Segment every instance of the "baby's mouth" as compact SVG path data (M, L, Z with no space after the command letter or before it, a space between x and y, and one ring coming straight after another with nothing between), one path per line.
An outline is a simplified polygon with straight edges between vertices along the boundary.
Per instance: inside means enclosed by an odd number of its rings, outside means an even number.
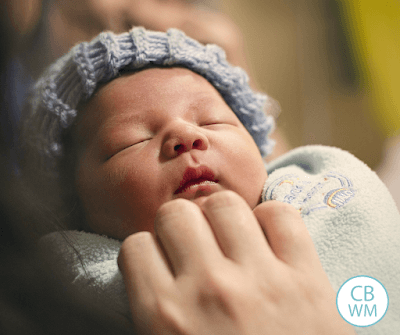
M175 193L176 194L182 193L196 186L215 184L218 183L213 181L201 179L195 179L185 184L184 186L179 188Z
M185 192L197 186L205 186L219 183L217 179L216 180L213 171L206 166L202 166L198 168L187 168L180 183L179 188L173 194L177 194Z

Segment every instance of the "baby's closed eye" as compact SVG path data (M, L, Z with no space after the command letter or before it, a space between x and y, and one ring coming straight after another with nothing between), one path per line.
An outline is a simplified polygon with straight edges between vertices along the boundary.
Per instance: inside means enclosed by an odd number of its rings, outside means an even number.
M138 139L134 139L123 143L119 143L111 144L106 147L108 147L105 151L106 161L119 154L128 150L132 150L139 149L146 145L152 138L153 137L149 137L149 138Z
M212 129L217 127L226 126L237 126L237 124L236 120L232 119L233 120L226 119L223 119L219 120L208 120L201 123L200 124L201 127L206 128L210 128Z

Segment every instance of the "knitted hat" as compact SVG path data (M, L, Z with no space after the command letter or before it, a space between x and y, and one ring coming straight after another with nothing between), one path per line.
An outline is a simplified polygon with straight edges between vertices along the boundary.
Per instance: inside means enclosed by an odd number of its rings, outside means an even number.
M121 71L137 70L152 64L165 67L178 66L187 68L203 76L216 88L233 111L252 136L264 157L272 151L274 142L266 136L272 132L274 125L274 121L272 117L265 114L264 110L272 107L273 100L263 94L253 92L248 83L248 78L245 72L238 67L231 66L226 60L224 51L215 45L203 45L187 36L182 32L176 29L170 29L167 33L150 31L140 28L135 28L130 31L119 35L109 32L102 33L89 43L85 42L77 45L67 54L51 65L35 85L33 89L34 94L31 101L30 112L28 119L36 120L35 124L39 126L42 132L36 143L44 156L54 160L62 154L62 133L71 126L78 112L76 107L89 100L99 85L110 81L117 77Z

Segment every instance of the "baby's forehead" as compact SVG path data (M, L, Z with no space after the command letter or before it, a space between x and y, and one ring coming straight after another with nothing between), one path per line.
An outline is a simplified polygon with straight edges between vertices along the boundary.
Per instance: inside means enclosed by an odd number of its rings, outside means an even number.
M174 110L185 109L191 112L195 117L222 107L230 113L234 113L214 86L207 81L204 77L188 69L179 67L162 68L152 67L140 71L124 73L110 82L101 85L89 101L79 111L80 116L77 123L79 128L93 132L107 124L110 128L113 124L136 123L144 122L150 118L154 119L163 115L159 113L152 113L148 111L164 109L169 112ZM86 124L83 128L81 123Z
M189 106L194 110L198 107L219 103L223 103L227 106L225 101L216 88L212 85L202 76L186 68L174 67L172 68L151 68L136 72L123 74L108 83L104 84L97 90L95 94L86 104L84 109L91 109L100 110L107 109L108 113L116 114L125 112L127 109L139 112L150 109L161 101L166 104L167 109L168 104L189 103L193 105ZM199 112L203 108L198 108Z

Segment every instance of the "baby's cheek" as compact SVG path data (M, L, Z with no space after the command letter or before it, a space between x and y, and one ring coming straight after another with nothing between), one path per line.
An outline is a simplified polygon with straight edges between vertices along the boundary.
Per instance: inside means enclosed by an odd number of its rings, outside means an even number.
M158 209L163 202L162 199L162 194L158 194L156 187L152 186L145 182L146 179L141 179L141 183L137 180L130 180L128 176L123 184L122 182L117 188L118 196L115 202L116 211L124 223L124 229L131 234L140 231L154 231L154 220Z
M248 147L241 142L235 155L230 158L230 166L226 168L226 171L230 171L231 176L229 177L233 186L233 190L244 198L251 208L255 208L260 202L262 189L268 176L261 156L258 150L256 152L252 147Z

